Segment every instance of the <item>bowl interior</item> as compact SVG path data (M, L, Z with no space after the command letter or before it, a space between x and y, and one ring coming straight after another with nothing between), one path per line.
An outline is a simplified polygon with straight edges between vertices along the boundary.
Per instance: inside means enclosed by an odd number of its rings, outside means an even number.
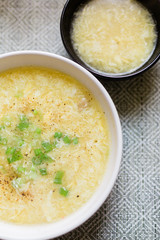
M96 192L94 193L92 198L81 208L76 212L65 218L65 219L58 222L49 224L33 225L16 225L8 223L0 222L0 238L4 239L21 240L34 240L47 239L59 236L77 227L89 218L102 204L106 198L109 194L113 186L117 176L120 164L121 159L122 147L122 136L120 123L118 115L114 105L110 97L106 91L103 87L93 75L77 64L70 60L53 54L38 52L19 52L17 53L5 54L0 57L0 71L16 67L23 66L41 66L50 68L58 70L70 75L78 80L88 88L94 95L100 103L107 117L109 126L111 139L110 154L108 164L102 181Z
M68 0L64 7L63 11L62 12L60 25L62 41L68 53L72 58L74 60L81 65L94 74L97 78L105 80L106 79L122 79L132 77L143 72L152 66L160 57L160 1L156 0L139 0L139 2L145 6L149 11L151 13L154 20L156 24L157 32L157 41L155 49L152 55L148 61L142 66L133 72L129 73L119 74L112 74L100 72L95 69L92 68L80 59L73 47L70 33L71 31L72 21L75 13L81 5L81 4L85 4L90 0Z

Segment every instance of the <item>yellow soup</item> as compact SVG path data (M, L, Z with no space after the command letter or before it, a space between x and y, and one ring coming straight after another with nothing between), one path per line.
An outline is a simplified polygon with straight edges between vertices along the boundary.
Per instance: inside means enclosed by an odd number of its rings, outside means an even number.
M24 67L7 71L0 73L0 182L0 219L3 220L22 224L27 223L31 224L56 221L75 211L80 207L93 195L101 180L106 167L109 151L109 134L105 116L102 110L93 95L83 86L78 81L67 75L60 72L49 69L37 67Z
M93 0L88 3L79 9L75 16L73 23L71 37L72 35L73 46L82 60L92 67L100 71L114 74L131 72L143 65L150 57L154 50L157 37L155 24L150 13L144 7L134 0Z

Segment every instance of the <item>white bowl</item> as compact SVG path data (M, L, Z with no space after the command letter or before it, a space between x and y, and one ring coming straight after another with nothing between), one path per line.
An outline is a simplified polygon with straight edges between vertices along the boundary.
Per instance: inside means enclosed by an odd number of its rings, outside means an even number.
M20 52L16 52L0 55L0 71L16 67L23 66L28 66L33 65L46 67L55 69L63 72L70 75L75 78L83 84L93 93L96 98L100 103L107 117L111 138L110 154L109 159L104 176L100 185L94 194L88 202L82 207L77 211L64 219L54 223L34 225L20 225L8 223L0 221L0 239L15 240L39 240L53 238L57 237L70 231L74 229L83 223L96 212L106 199L108 196L115 182L119 169L121 160L122 150L122 135L120 121L115 107L109 95L105 89L97 79L90 73L79 65L72 61L63 57L53 54L43 52L35 51L24 51Z

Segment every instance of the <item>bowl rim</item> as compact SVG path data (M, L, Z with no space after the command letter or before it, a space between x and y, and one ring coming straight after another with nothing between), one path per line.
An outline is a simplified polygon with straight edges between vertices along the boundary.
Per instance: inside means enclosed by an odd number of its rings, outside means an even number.
M68 8L68 6L72 0L67 0L62 10L60 20L60 32L62 41L65 48L70 57L79 64L90 72L97 78L101 80L113 80L111 81L124 80L129 79L137 76L143 73L151 68L160 58L160 50L159 53L148 65L147 62L151 57L156 49L157 43L156 44L151 55L147 61L137 69L136 69L133 71L127 73L113 74L103 72L99 71L94 68L93 68L83 61L76 53L73 47L73 51L68 45L68 43L65 37L65 32L64 28L65 20L65 14ZM157 33L157 37L159 37L159 33ZM146 66L144 65L147 64Z
M2 58L3 59L17 56L18 55L24 56L29 55L34 56L47 57L59 60L66 63L70 65L74 68L82 72L91 79L91 80L100 90L104 95L106 100L113 115L115 123L116 135L118 145L115 163L114 170L110 179L109 185L104 191L101 196L93 207L88 210L87 206L92 203L92 197L84 206L74 213L65 218L65 219L58 222L46 224L21 225L3 222L0 222L0 238L10 240L23 240L21 239L28 240L30 239L35 240L41 240L53 238L58 237L69 232L78 227L91 217L100 207L104 202L109 195L114 185L117 178L120 167L122 154L122 132L120 120L115 106L110 96L107 91L103 86L91 73L81 66L73 61L69 59L59 55L42 51L36 51L29 50L25 51L18 51L6 53L0 55L0 62ZM61 229L58 227L62 226L62 221L65 228ZM81 217L78 220L73 222L73 219L77 219L77 217ZM53 232L53 225L54 227L55 232ZM22 66L26 66L24 63ZM72 221L72 224L69 223Z

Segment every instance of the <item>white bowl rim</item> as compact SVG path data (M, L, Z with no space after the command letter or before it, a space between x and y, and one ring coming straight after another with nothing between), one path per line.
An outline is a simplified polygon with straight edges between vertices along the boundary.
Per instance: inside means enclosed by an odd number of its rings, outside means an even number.
M3 222L0 222L0 238L10 240L43 240L58 237L71 231L76 228L82 224L87 220L99 209L106 199L110 193L114 185L117 178L121 162L122 152L122 131L119 117L115 106L110 96L107 91L99 81L87 70L78 64L71 60L65 57L56 54L43 51L27 50L22 51L18 51L6 53L0 55L0 59L18 55L36 55L45 56L58 59L70 64L74 67L77 68L85 74L92 80L105 96L107 101L108 102L116 123L117 140L119 144L118 147L116 157L116 163L111 177L109 186L106 188L101 196L94 206L86 213L86 209L85 206L72 215L58 222L54 223L47 224L31 225L20 225ZM81 218L74 222L72 220L72 224L68 224L72 219L74 214L77 217L83 215L84 214ZM66 229L57 229L63 223ZM55 232L53 232L53 226L57 226L54 228ZM81 215L77 213L81 212Z

